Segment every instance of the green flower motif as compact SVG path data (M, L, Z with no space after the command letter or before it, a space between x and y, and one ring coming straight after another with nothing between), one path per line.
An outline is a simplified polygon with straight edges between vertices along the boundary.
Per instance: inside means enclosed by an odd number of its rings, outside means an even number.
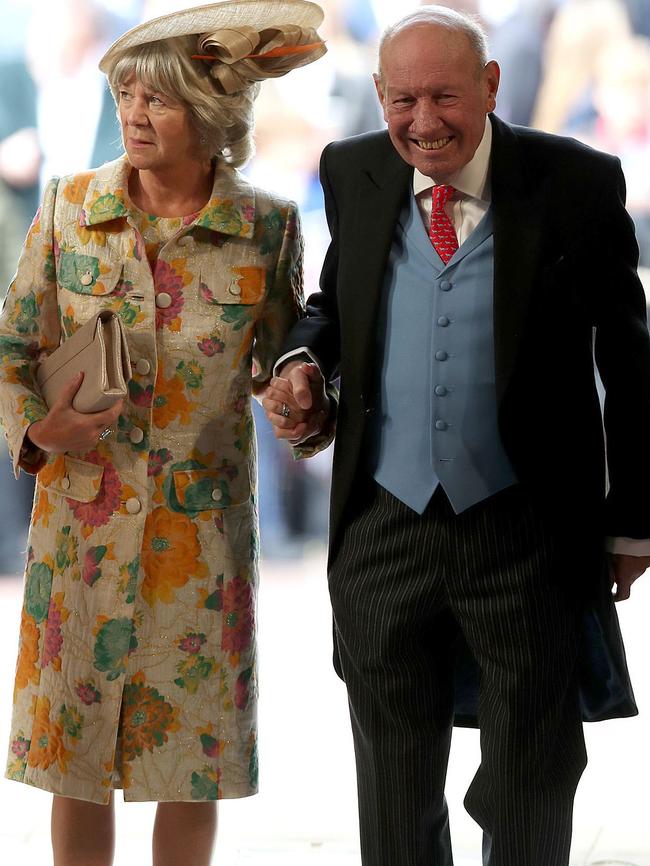
M126 665L128 654L136 648L138 644L134 631L132 621L128 618L120 618L106 621L101 627L97 635L94 650L94 665L97 670L107 673L107 679L111 681L116 679L126 671Z
M275 252L281 248L284 233L285 221L283 214L279 208L275 208L256 223L255 230L255 240L259 245L261 254L266 255Z
M237 331L242 329L245 325L253 320L253 315L250 309L251 305L239 304L229 304L224 306L224 311L220 318L225 323L233 325L233 330Z
M177 365L176 369L182 379L188 388L193 389L198 389L202 387L204 371L200 365L194 362L188 362L182 361Z
M85 255L80 255L72 251L61 251L59 261L58 282L64 287L77 293L86 294L92 294L94 285L100 275L99 261L96 257ZM81 276L88 274L91 279L87 285L81 282Z
M22 408L26 420L30 423L43 419L47 413L45 405L41 398L40 398L35 395L28 395L24 400Z
M123 301L116 309L116 311L126 326L130 326L136 323L138 315L141 313L141 307L133 304L129 301Z
M250 784L253 788L257 788L259 777L259 769L258 750L257 741L255 740L252 745L251 753L249 763L249 780Z
M74 565L78 564L78 541L76 537L71 534L71 526L67 525L57 532L56 537L55 572L62 573L65 569Z
M45 280L49 282L54 282L56 279L56 266L54 253L52 247L49 247L44 259L43 268Z
M204 768L202 773L193 772L191 778L192 786L191 795L194 800L217 800L219 797L219 773L208 766Z
M200 655L193 655L177 664L177 672L182 675L175 679L174 683L180 687L185 689L190 694L195 694L197 691L201 682L208 679L217 669L217 664L215 659L211 657L204 657Z
M65 704L61 708L59 715L59 721L65 733L73 740L81 740L81 733L84 721L84 716L78 711L76 707L67 708Z
M99 197L93 204L90 210L88 222L90 223L113 219L123 216L128 212L122 200L110 192Z
M128 564L120 566L120 573L121 579L119 589L126 593L126 604L134 603L140 566L140 557L139 555Z
M19 334L24 335L30 335L38 333L38 325L37 320L40 313L34 292L29 292L27 295L19 299L11 315L10 320Z
M42 622L47 616L49 608L53 575L52 569L44 562L34 562L29 571L25 594L25 610L38 623Z
M226 234L236 235L240 234L244 225L241 214L238 209L234 206L232 201L224 200L226 201L220 201L212 207L207 208L201 217L197 222L196 225L222 232Z

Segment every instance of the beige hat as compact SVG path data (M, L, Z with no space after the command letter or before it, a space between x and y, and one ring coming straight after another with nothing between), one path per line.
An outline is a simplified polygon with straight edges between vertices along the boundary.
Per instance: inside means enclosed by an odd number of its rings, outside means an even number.
M225 0L215 3L178 11L152 19L133 28L117 39L101 59L98 68L107 75L123 51L151 42L183 36L197 35L197 53L191 56L209 64L219 90L225 93L237 92L254 81L286 74L290 69L313 62L325 53L326 47L315 30L323 20L323 10L315 3L304 0Z

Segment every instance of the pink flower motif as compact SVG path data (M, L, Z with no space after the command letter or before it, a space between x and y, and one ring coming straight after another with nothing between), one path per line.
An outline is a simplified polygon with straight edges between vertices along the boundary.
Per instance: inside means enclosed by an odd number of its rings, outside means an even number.
M200 652L202 646L206 641L206 636L202 633L187 633L183 638L178 640L177 643L179 649L190 654L194 655Z
M108 523L112 514L119 509L120 503L121 485L119 477L113 465L106 459L100 456L96 450L84 455L83 460L105 467L100 489L96 498L88 503L76 501L68 498L66 501L74 514L76 519L85 525L97 527Z
M255 209L253 204L246 204L241 207L241 212L246 221L251 222L253 221L255 214Z
M61 613L52 598L50 602L44 638L44 642L42 660L42 668L44 668L58 656L63 643L63 638L61 632L61 626L62 622Z
M163 471L164 465L172 459L172 453L167 449L164 448L157 451L150 450L149 454L148 467L148 476L158 476Z
M11 743L11 751L19 760L23 760L26 756L28 751L29 741L22 737L18 737Z
M208 357L213 357L214 355L223 353L225 347L225 343L216 337L209 337L203 339L197 343L197 347L202 353Z
M77 681L75 689L76 694L85 705L89 706L95 703L101 703L101 692L90 682Z
M162 328L170 324L179 316L184 304L183 288L184 284L182 274L177 273L175 269L167 262L162 259L157 259L154 270L154 280L155 290L157 294L164 292L171 296L171 304L165 308L156 307L156 328Z
M238 576L225 584L223 594L224 616L222 633L221 648L227 652L236 653L247 649L251 644L253 629L253 610L252 591L250 583Z
M240 414L244 412L246 408L247 402L247 396L240 396L236 401L233 408L236 413Z

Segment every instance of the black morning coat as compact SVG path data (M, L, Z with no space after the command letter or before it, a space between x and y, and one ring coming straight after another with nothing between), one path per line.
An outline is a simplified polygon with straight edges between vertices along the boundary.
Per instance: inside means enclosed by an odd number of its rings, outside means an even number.
M637 714L617 620L609 589L604 552L605 535L650 539L650 344L646 323L646 300L636 272L638 253L632 223L624 207L625 187L619 160L571 140L505 124L492 114L491 184L494 225L494 321L496 380L501 438L518 477L551 522L564 555L557 580L585 604L585 634L580 670L583 717L591 721ZM342 525L360 464L365 421L376 405L374 334L385 267L398 214L412 187L412 168L396 153L386 132L367 134L328 145L321 160L321 177L332 240L321 275L321 291L309 297L306 317L294 327L284 350L311 347L329 378L341 375L331 499L330 562L336 554ZM457 668L456 724L475 725L477 672L468 654ZM603 420L594 373L594 356L606 391Z

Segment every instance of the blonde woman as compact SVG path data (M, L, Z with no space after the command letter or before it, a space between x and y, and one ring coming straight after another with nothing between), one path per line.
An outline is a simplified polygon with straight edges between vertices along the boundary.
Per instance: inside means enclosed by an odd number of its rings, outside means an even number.
M252 795L257 790L255 615L257 536L254 435L250 399L264 388L286 333L302 312L301 237L294 205L251 186L237 170L252 154L253 102L260 80L319 58L325 49L315 30L323 18L319 6L300 0L271 3L247 0L189 9L148 22L120 37L101 61L118 106L125 156L94 171L50 181L31 229L0 320L0 408L15 468L38 475L30 533L8 776L53 793L52 834L55 866L109 866L113 856L112 789L123 788L125 800L159 802L152 847L155 866L186 863L189 849L193 866L209 864L216 827L216 800ZM36 365L100 309L116 310L125 325L133 370L128 399L105 412L84 416L71 407L80 379L73 380L48 410L36 384Z

